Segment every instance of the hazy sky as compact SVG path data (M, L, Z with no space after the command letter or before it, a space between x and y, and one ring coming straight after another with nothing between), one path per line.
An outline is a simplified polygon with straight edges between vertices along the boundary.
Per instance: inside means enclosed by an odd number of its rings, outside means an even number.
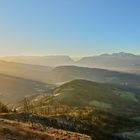
M0 55L52 55L61 54L74 56L91 55L105 53L118 52L122 51L135 53L140 54L140 0L0 0Z

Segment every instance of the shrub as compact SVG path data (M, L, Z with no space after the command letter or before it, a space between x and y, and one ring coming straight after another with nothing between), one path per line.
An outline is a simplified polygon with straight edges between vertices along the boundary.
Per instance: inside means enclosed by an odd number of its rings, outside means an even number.
M8 113L9 111L7 107L7 106L0 102L0 113Z

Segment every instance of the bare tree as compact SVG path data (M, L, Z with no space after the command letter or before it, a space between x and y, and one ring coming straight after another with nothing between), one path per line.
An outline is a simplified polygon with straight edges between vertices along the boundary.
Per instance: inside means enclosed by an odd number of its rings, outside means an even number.
M29 105L29 101L26 96L24 99L24 112L29 112L30 110Z

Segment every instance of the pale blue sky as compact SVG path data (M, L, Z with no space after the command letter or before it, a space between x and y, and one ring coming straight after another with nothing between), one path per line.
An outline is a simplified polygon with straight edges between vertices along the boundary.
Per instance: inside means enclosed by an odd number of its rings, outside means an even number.
M104 53L118 52L122 51L140 54L140 0L0 0L0 55L61 55L79 56L94 55Z

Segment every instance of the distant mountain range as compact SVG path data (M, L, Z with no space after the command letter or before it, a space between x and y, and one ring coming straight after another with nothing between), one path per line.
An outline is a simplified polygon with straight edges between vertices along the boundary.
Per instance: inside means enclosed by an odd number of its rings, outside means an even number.
M104 54L99 56L85 57L78 61L78 65L83 66L92 67L108 69L113 70L128 72L133 73L140 74L140 55L136 55L128 53L121 52L121 53L108 54Z
M73 65L87 67L96 68L100 68L112 70L119 71L128 72L138 74L140 74L140 55L136 55L129 53L120 52L120 53L107 54L103 54L98 56L84 57L77 61L75 61L71 58L68 56L59 55L57 56L13 56L1 57L0 59L3 60L10 62L15 62L28 64L37 65L49 66L53 67L67 65Z

